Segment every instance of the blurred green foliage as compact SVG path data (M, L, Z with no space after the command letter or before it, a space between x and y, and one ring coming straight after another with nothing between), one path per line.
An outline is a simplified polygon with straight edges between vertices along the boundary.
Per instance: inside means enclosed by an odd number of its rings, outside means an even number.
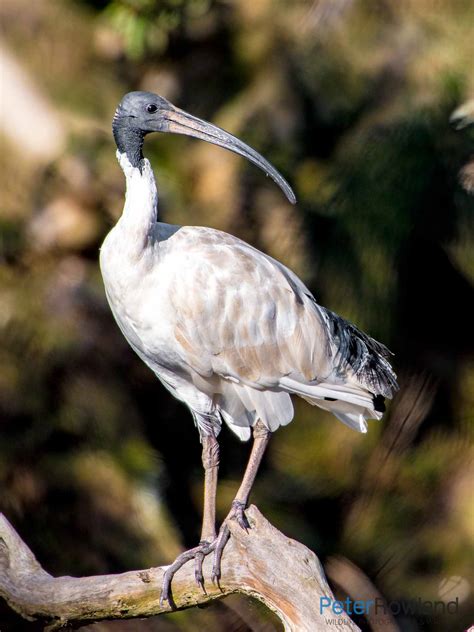
M105 22L111 25L123 38L125 52L133 60L143 59L147 54L160 54L167 48L170 36L194 18L198 18L205 15L210 10L211 0L163 0L159 2L152 0L114 0L107 4L103 14Z
M115 161L110 122L121 95L132 88L156 91L185 109L229 129L266 155L294 185L300 203L293 209L256 169L214 147L177 137L149 138L144 149L154 165L160 193L160 214L167 222L211 225L237 234L293 267L320 301L392 347L402 388L382 423L371 423L368 435L357 435L320 410L298 401L295 422L275 434L252 498L279 529L311 546L327 565L330 580L342 596L345 577L332 572L331 559L348 560L389 600L438 599L443 578L463 577L458 614L435 618L397 617L401 630L464 630L472 621L473 562L472 433L474 389L472 316L474 167L472 126L457 130L449 121L453 110L474 95L472 26L473 2L334 0L239 0L117 0L28 3L24 0L5 0L0 10L5 27L5 41L66 131L66 146L51 159L40 161L10 138L0 156L2 182L0 300L0 506L50 572L68 574L111 572L169 562L183 546L194 545L199 537L202 481L199 441L188 412L165 392L124 341L107 307L97 261L100 242L119 215L123 201L123 176ZM275 630L277 625L262 609L236 598L200 611L194 610L146 622L100 624L99 630ZM220 436L222 447L218 516L225 517L249 451L224 429ZM0 610L1 631L32 628L4 609Z

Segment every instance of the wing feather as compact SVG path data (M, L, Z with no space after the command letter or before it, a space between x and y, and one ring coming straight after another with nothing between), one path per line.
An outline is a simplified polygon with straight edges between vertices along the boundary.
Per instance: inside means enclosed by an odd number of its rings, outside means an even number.
M332 406L334 414L350 425L363 429L360 417L376 416L372 399L377 395L389 396L396 387L395 377L387 360L387 350L351 324L319 306L309 291L294 273L278 262L231 235L212 230L188 227L182 231L193 231L192 239L188 239L184 264L182 252L172 274L172 302L175 315L174 334L181 360L193 371L206 380L216 376L233 388L223 387L216 402L226 420L233 419L238 427L253 423L255 415L261 417L272 430L292 420L293 410L289 393L296 393L315 404L327 398L327 389L345 404ZM350 413L351 400L356 409ZM183 246L177 242L174 251ZM209 237L210 230L218 236Z

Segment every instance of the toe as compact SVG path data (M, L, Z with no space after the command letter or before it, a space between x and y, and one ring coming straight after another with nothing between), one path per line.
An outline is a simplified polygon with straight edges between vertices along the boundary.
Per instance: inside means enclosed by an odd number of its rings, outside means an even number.
M236 513L235 518L237 521L240 527L247 532L250 529L250 525L246 516L243 510Z
M250 528L250 525L245 514L245 503L237 500L233 500L232 507L230 517L236 520L240 527L247 532Z
M159 603L161 608L165 607L166 601L172 607L170 594L171 578L166 572L163 578L161 593Z
M160 607L164 607L165 603L168 602L171 608L175 608L172 597L171 586L174 575L184 564L193 559L195 564L195 579L197 584L201 587L205 594L207 594L205 589L203 572L202 568L204 559L214 548L213 544L203 540L197 547L181 553L171 565L167 569L163 577L162 590L160 598Z
M202 570L203 561L205 556L204 552L197 552L195 558L195 578L197 585L199 585L205 594L207 594L204 584L204 578Z
M225 547L230 537L230 532L229 528L225 522L221 528L218 536L215 543L214 554L214 558L211 579L216 586L220 588L219 582L221 577L221 565L222 555Z

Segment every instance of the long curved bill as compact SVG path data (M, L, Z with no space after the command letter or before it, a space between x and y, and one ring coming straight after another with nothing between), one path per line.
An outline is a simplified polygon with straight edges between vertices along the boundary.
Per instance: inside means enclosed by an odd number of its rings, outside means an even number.
M160 131L181 134L191 136L219 146L238 154L244 157L264 171L282 190L292 204L296 204L296 197L289 184L275 168L263 157L249 146L221 128L191 115L170 104L170 108L163 112L163 117Z

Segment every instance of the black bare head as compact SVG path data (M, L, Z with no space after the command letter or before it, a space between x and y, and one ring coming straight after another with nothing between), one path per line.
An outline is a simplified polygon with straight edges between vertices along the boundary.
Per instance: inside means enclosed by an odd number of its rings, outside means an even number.
M119 151L126 154L132 166L139 167L143 158L142 150L145 134L155 131L161 131L158 126L162 113L166 108L171 106L164 98L149 92L135 91L125 95L116 110L112 125L115 142Z
M212 143L239 154L255 164L274 180L283 191L290 202L295 203L296 199L291 187L276 169L264 158L260 154L238 139L220 128L187 113L174 106L163 97L149 92L136 91L126 94L117 108L113 121L113 133L119 151L126 154L132 166L139 167L143 159L142 150L145 135L152 132L169 132L187 135Z

